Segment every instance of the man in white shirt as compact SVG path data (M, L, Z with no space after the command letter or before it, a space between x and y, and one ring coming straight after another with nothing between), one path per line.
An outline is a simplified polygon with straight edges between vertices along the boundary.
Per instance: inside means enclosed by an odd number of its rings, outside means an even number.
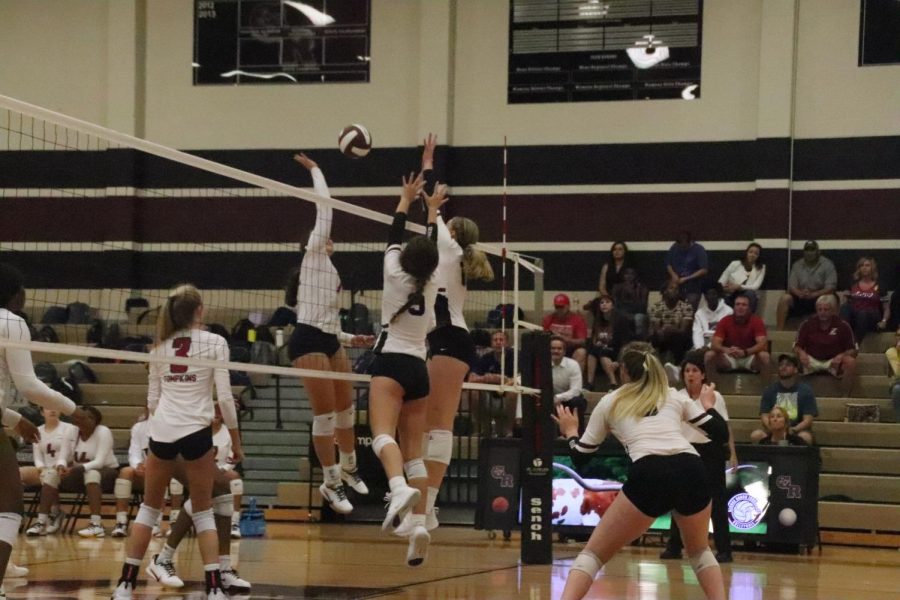
M577 414L579 421L579 433L584 431L587 402L582 393L582 386L583 382L581 368L576 360L566 357L566 342L562 337L552 336L550 343L550 348L554 399L555 403L568 407Z
M703 294L706 301L706 307L700 305L694 314L693 331L692 337L693 341L693 349L699 349L708 347L718 324L721 319L733 313L733 309L721 300L723 293L722 284L716 284L707 288Z

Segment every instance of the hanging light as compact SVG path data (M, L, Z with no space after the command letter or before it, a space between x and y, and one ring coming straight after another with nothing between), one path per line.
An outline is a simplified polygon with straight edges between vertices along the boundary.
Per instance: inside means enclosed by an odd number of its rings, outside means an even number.
M653 34L647 34L626 50L627 54L637 69L648 69L669 58L669 48L660 40L656 39Z

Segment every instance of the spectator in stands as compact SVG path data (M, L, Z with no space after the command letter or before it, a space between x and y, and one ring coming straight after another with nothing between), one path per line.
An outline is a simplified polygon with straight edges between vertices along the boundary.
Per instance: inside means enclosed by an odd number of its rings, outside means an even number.
M816 311L815 302L820 296L833 294L837 285L837 274L833 263L828 258L821 256L818 243L810 239L804 244L803 258L795 262L790 270L787 293L783 295L779 302L777 310L777 329L784 330L787 316L806 316Z
M706 288L704 295L706 306L700 305L694 314L692 339L694 350L708 347L718 324L723 318L733 313L733 309L720 299L724 295L722 285L717 283Z
M77 532L82 537L100 538L105 536L101 515L102 495L104 491L112 491L118 471L118 462L113 451L114 440L111 430L102 424L102 414L95 406L82 406L83 410L87 413L89 418L79 426L79 435L77 436L73 455L74 463L61 472L60 491L67 492L84 492L88 501L90 512L90 525Z
M710 349L706 354L706 366L709 378L714 379L714 374L719 371L746 370L760 374L764 385L770 382L770 358L766 328L761 318L751 312L749 298L744 294L739 292L735 297L733 314L725 317L719 322L711 340Z
M671 363L680 364L691 345L691 331L693 316L693 310L690 304L684 301L681 296L678 284L674 281L669 281L662 292L662 299L654 304L650 309L649 318L650 323L649 336L650 341L664 361L665 353L671 353Z
M599 283L599 295L612 295L612 291L615 285L624 282L624 271L629 268L632 268L628 255L628 248L626 243L622 241L617 241L612 244L608 258L601 268Z
M892 377L891 393L895 422L900 423L900 327L895 334L895 344L885 352L889 365L890 371L889 376Z
M714 442L701 430L686 422L682 422L682 434L694 447L703 461L709 481L711 485L713 534L717 553L716 558L719 563L729 563L733 561L729 528L726 492L725 465L727 461L729 467L733 469L738 465L734 437L729 426L729 435L727 447L723 444ZM685 388L683 392L688 396L702 409L702 404L699 399L701 390L706 382L704 360L704 352L695 350L688 353L681 365L679 378L684 382ZM660 555L660 559L681 559L683 545L678 527L673 518L671 522L670 534L665 551ZM726 423L729 419L725 400L719 392L715 391L715 409Z
M509 385L514 384L514 350L507 346L507 337L504 331L496 331L490 336L491 344L490 350L476 360L467 378L468 382L498 385L505 381ZM517 395L510 392L506 393L501 400L499 395L492 392L480 392L476 390L471 390L470 399L470 407L480 406L479 400L490 394L489 398L501 402L503 418L502 422L498 424L497 435L507 435L512 433L516 410ZM489 421L494 420L492 415Z
M840 308L840 316L851 325L857 343L860 343L866 334L877 330L878 325L882 318L882 303L878 277L877 265L873 257L863 257L858 260L853 276L853 283L849 291L844 293L844 303Z
M899 290L894 290L890 295L889 299L886 303L882 320L878 324L878 329L891 331L900 327L900 295Z
M566 341L560 336L552 336L550 343L550 349L554 400L555 404L567 407L577 414L579 422L579 431L584 432L585 416L587 403L582 393L582 373L581 369L576 361L565 356L566 348Z
M708 272L708 263L707 254L704 247L693 240L691 232L687 231L682 231L666 255L666 267L670 279L677 284L684 299L696 310L699 303L703 281Z
M750 300L752 313L756 313L758 305L757 291L761 286L766 274L766 268L761 259L762 246L755 242L749 244L742 259L733 261L725 269L719 279L725 294L724 300L729 306L733 306L734 296L739 292L743 291Z
M647 332L647 318L649 290L639 279L635 269L628 267L623 270L623 281L614 285L611 293L617 310L629 318L635 338L642 340L646 338Z
M826 372L840 380L841 390L844 396L849 396L853 383L856 366L857 349L852 330L847 322L837 316L837 302L834 294L818 297L816 304L816 314L805 321L800 327L794 347L805 373Z
M62 525L63 515L59 505L59 495L60 473L68 467L72 460L72 455L79 429L71 424L60 421L58 411L41 407L41 412L44 418L44 424L38 427L40 441L33 444L33 455L34 467L22 467L20 470L24 484L28 486L41 486L41 492L37 520L25 533L30 537L56 533Z
M594 380L598 363L606 374L612 390L618 385L617 373L619 366L617 361L620 349L631 340L631 330L628 318L617 311L612 296L605 294L592 303L596 305L588 349L587 366L587 389L593 390Z
M789 421L788 433L798 435L808 444L813 444L812 426L818 411L815 396L811 388L799 380L800 361L796 355L783 353L778 356L778 381L765 388L762 394L760 406L761 429L754 430L751 434L751 441L759 442L771 432L769 417L773 407L780 406L785 410Z
M554 312L545 316L542 323L543 329L562 339L565 345L565 355L574 359L584 371L586 364L586 342L588 334L587 325L583 317L570 311L570 298L565 294L561 293L554 296Z
M806 439L794 433L790 433L788 428L789 416L785 408L781 406L775 405L771 410L768 416L768 421L769 433L757 442L762 445L807 445Z

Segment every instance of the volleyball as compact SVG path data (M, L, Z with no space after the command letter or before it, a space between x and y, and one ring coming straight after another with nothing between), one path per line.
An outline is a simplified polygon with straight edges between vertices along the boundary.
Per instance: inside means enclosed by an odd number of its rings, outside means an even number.
M492 510L496 513L502 513L506 512L509 508L509 502L504 496L499 496L495 497L492 503Z
M359 124L347 125L340 133L338 139L340 151L346 156L353 159L361 158L365 156L370 152L372 143L372 138L367 128Z
M781 510L778 516L779 521L783 526L788 527L792 526L796 523L797 517L796 511L790 508L785 508Z

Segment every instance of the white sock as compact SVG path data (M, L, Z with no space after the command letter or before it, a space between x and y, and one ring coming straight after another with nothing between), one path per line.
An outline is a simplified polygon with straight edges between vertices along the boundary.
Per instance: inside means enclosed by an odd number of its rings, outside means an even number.
M340 465L337 464L323 467L323 471L325 483L328 487L333 488L337 487L341 483L340 474Z
M240 510L235 510L232 515L231 520L232 525L239 525L240 522L241 512Z
M427 487L426 506L426 514L434 511L435 504L439 493L439 488L431 487Z
M172 562L173 560L176 549L172 547L167 544L165 544L161 552L159 553L157 561L159 563L168 562Z
M389 483L390 492L394 493L398 491L403 488L407 487L407 482L403 476L398 476L390 478Z
M101 526L102 524L102 520L101 515L97 514L92 514L90 517L90 522L92 526Z
M40 524L45 525L47 524L49 519L49 514L39 513L38 515L38 519L37 519Z
M420 526L424 527L425 525L426 518L425 514L411 514L410 516L411 520L411 524L413 527Z
M343 470L348 472L352 472L356 471L358 467L357 462L356 453L355 450L348 453L341 451L339 452L340 456L340 463Z
M230 555L221 555L217 558L219 559L220 568L222 571L231 570L231 562Z
M128 521L127 511L117 511L116 516L116 524L122 524L127 525Z

